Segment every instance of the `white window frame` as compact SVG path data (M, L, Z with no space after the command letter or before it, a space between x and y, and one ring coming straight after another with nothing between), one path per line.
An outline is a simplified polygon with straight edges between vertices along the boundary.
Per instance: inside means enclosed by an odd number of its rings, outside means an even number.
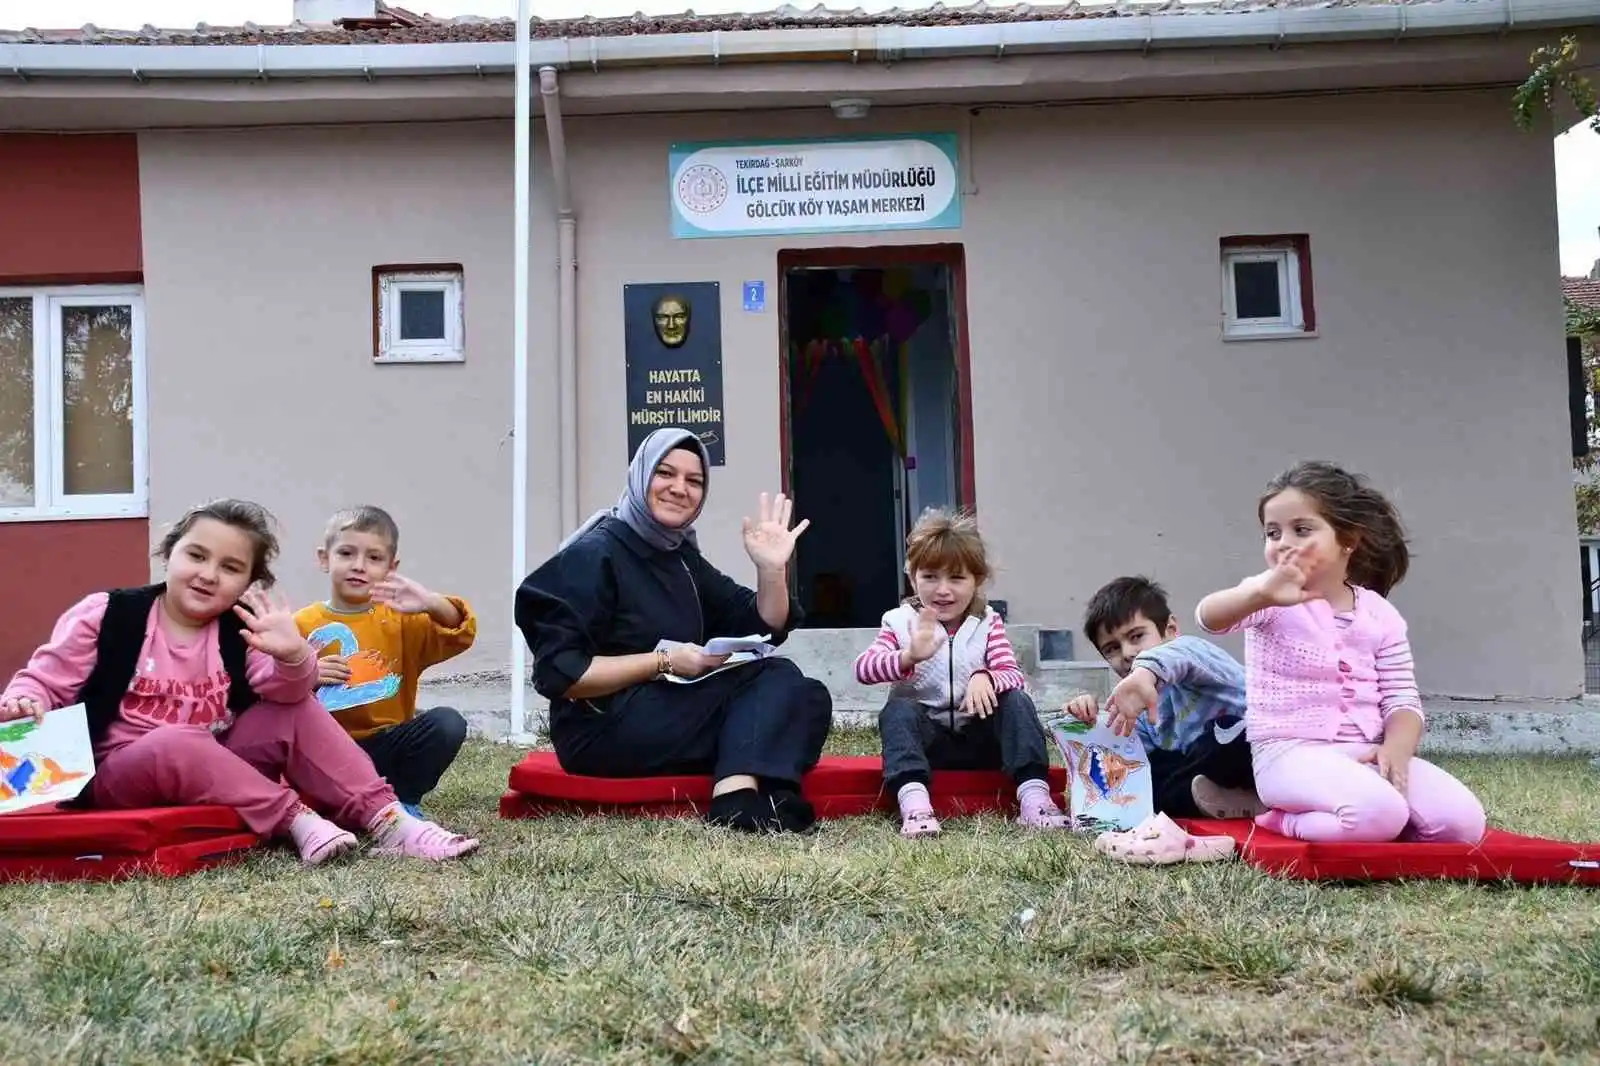
M0 506L0 522L148 517L148 446L143 287L87 285L31 288L0 288L0 299L29 298L33 299L34 501L31 506ZM65 491L63 365L65 361L60 310L75 306L101 307L126 304L131 310L132 461L133 465L132 491L124 494L68 495Z
M1222 251L1223 333L1226 338L1276 338L1308 335L1305 329L1303 296L1301 291L1299 254L1295 248L1278 246L1224 247ZM1236 264L1270 262L1277 266L1281 315L1265 318L1242 318L1238 316L1234 268Z
M378 283L378 350L374 359L378 364L465 362L464 279L462 271L455 269L380 271ZM406 292L441 292L445 295L445 339L404 340L400 338L400 295Z

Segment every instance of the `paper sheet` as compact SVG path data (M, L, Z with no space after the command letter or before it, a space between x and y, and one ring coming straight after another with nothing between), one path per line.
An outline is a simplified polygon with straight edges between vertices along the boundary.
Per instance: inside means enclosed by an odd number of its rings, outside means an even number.
M755 653L757 657L764 657L771 654L776 650L770 643L770 633L745 637L715 637L704 646L705 653L712 656L745 652Z
M28 718L0 724L0 813L69 800L75 797L89 784L95 769L84 704L77 704L46 713L42 724Z
M714 638L705 645L703 649L707 655L729 655L728 659L719 667L693 678L666 675L662 680L679 684L692 684L719 673L766 658L776 653L777 649L768 643L771 635L754 635L746 637L728 637ZM661 640L655 650L670 652L684 642Z
M1111 730L1104 716L1091 727L1066 715L1054 715L1045 721L1061 752L1067 768L1069 805L1074 829L1085 831L1135 828L1153 814L1153 788L1145 746L1137 733L1122 738Z

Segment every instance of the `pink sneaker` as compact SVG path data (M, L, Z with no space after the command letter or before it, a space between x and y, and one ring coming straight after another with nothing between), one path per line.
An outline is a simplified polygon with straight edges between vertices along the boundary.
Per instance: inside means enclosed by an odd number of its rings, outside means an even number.
M357 837L307 808L302 808L289 825L289 833L303 863L313 866L348 853L357 846Z
M452 833L432 822L416 818L403 810L396 802L380 812L371 826L377 845L372 852L378 855L402 855L436 862L464 856L479 848L479 841Z

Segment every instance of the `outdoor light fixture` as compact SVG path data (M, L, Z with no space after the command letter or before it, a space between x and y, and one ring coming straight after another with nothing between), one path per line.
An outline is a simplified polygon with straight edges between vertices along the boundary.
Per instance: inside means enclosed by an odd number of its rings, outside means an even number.
M842 98L830 101L830 107L837 118L847 120L864 118L868 112L872 102L865 98Z

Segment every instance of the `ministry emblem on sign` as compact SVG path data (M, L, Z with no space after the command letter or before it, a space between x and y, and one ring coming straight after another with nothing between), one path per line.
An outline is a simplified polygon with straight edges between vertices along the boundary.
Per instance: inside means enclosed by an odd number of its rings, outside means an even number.
M720 170L710 164L696 164L685 169L678 179L677 190L679 201L686 210L699 214L709 214L721 207L728 197L728 182Z

